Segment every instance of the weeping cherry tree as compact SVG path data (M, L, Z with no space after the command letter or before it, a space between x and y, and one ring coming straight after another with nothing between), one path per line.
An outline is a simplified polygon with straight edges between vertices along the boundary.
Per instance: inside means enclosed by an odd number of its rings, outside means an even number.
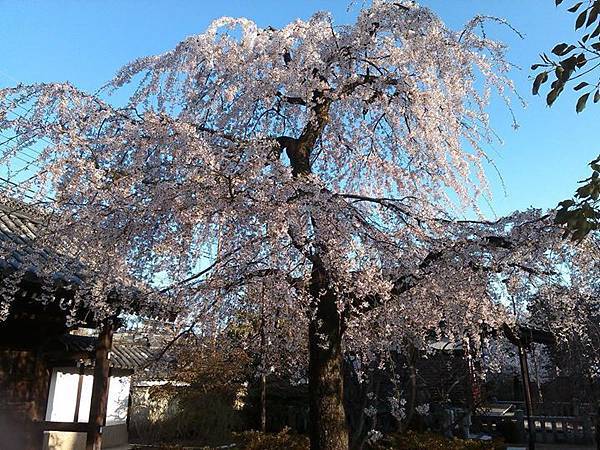
M59 254L71 254L95 274L91 300L96 310L109 311L105 295L120 284L161 287L161 295L176 298L200 324L202 313L217 312L222 321L243 302L255 302L267 316L286 316L296 327L282 345L307 349L310 399L310 433L312 449L347 449L349 444L343 397L342 363L345 345L359 343L377 316L373 310L410 289L406 276L427 264L431 242L440 239L450 219L475 206L477 198L486 191L484 146L493 136L485 109L494 92L507 101L511 91L504 46L479 33L483 18L476 17L460 30L449 29L432 11L411 2L375 0L360 11L353 25L337 25L328 13L317 13L308 20L297 20L280 29L261 28L248 19L224 17L213 22L204 33L187 38L167 53L138 59L126 65L94 96L67 83L22 85L0 91L0 128L7 137L1 159L10 166L25 149L35 149L35 162L23 169L28 176L21 184L50 218L38 242ZM398 324L406 319L400 307L396 316L385 319ZM413 293L413 303L427 296L427 288ZM112 100L116 94L129 97L123 106ZM266 295L255 296L257 279Z

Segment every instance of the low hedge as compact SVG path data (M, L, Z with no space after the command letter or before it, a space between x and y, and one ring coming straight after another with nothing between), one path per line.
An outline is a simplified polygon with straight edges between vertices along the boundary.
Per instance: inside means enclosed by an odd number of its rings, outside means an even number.
M496 440L492 441L484 441L470 440L455 438L446 438L439 434L427 432L421 433L416 433L411 431L401 434L394 434L386 436L382 439L369 447L369 450L500 450L505 448L504 444L500 441Z
M438 434L426 432L422 433L409 432L408 433L387 435L377 442L366 447L369 450L500 450L506 448L501 441L479 441L454 438L446 438ZM256 431L247 431L234 434L235 445L219 447L219 449L260 450L309 450L309 437L291 432L287 428L278 433L264 433ZM155 447L162 449L179 449L184 447ZM208 450L210 447L202 447Z

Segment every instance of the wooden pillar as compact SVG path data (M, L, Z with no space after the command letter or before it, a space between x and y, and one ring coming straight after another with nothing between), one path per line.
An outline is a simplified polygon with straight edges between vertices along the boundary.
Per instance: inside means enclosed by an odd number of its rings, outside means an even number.
M600 400L597 400L595 405L596 409L595 424L595 434L596 446L597 450L600 450Z
M260 332L261 363L262 372L260 380L260 410L261 416L260 421L260 428L261 432L265 433L267 424L267 416L266 403L267 399L266 394L266 342L265 323L264 300L264 282L261 288L261 309Z
M110 366L109 355L112 348L112 343L114 328L113 319L107 319L103 323L98 339L96 350L94 373L87 438L86 441L86 450L100 450L102 439L102 428L105 424L108 396Z
M79 422L79 415L81 400L82 391L84 379L84 375L85 367L83 362L79 362L78 367L78 373L79 373L75 407L74 416L73 422Z
M520 366L523 385L523 391L526 408L526 412L529 431L528 436L528 446L529 450L535 450L535 434L536 434L534 421L532 417L533 413L532 401L530 387L530 381L528 365L526 352L523 344L519 341L518 347Z
M261 430L264 434L266 431L266 377L265 373L261 373L260 391L261 389L260 395L261 417Z

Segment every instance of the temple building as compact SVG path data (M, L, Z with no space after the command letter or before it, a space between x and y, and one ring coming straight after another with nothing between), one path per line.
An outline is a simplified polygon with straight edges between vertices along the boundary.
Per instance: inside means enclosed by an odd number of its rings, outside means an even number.
M131 376L136 369L142 368L152 355L148 348L120 341L119 335L114 335L120 324L118 316L96 320L94 314L84 306L74 306L73 294L76 284L57 273L50 284L38 277L34 269L22 270L15 290L3 288L0 295L0 310L5 313L0 325L0 447L4 450L76 450L120 447L128 443L128 407ZM38 227L43 226L33 209L19 202L3 199L0 203L0 244L17 243L25 247L34 241ZM0 283L21 269L22 259L18 251L0 260Z

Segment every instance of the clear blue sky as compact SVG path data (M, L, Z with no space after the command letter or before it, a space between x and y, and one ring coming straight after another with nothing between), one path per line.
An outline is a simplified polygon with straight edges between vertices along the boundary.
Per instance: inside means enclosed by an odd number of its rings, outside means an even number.
M249 17L262 26L281 26L297 17L306 18L318 10L331 10L338 23L350 21L354 13L347 13L347 0L223 0L219 1L133 0L39 0L35 1L5 0L0 3L0 86L33 82L68 81L85 90L94 91L110 78L119 67L134 58L168 50L183 38L203 31L211 20L224 15ZM491 121L505 143L488 147L490 155L494 158L506 185L506 194L493 170L488 173L495 194L492 203L495 213L501 215L531 206L546 208L571 195L576 186L576 181L588 175L587 163L600 152L595 133L600 113L600 106L589 106L583 114L575 115L573 94L564 94L550 110L541 97L533 97L530 92L530 64L537 62L539 52L549 50L557 42L574 38L573 17L562 8L555 8L553 0L427 0L420 3L434 9L451 27L459 27L476 13L504 17L525 35L523 41L506 30L495 27L489 28L489 34L509 44L510 60L523 69L513 71L512 77L529 106L525 109L515 106L520 129L512 130L510 115L497 101L490 107Z

